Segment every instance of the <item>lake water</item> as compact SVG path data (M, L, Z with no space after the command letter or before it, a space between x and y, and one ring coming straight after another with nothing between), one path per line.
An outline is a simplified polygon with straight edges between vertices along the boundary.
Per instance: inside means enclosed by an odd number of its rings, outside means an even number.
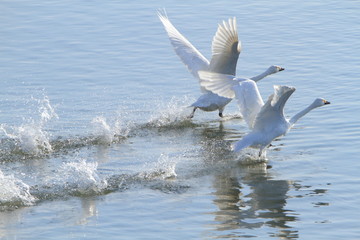
M0 1L0 8L0 164L0 239L301 239L360 239L360 156L360 83L359 79L360 53L360 5L358 1L299 1L195 1L138 1L130 4L125 1ZM235 100L224 111L225 118L220 119L215 111L208 113L197 111L193 120L186 119L192 109L187 107L200 95L198 84L175 54L155 12L164 7L174 25L207 57L211 56L211 41L219 22L235 15L243 48L238 62L237 75L252 77L275 63L287 69L258 83L264 99L272 92L272 84L292 85L298 88L286 105L286 115L291 116L321 96L332 103L308 114L284 137L274 142L268 150L266 163L230 151L229 145L248 132L245 122L240 118Z

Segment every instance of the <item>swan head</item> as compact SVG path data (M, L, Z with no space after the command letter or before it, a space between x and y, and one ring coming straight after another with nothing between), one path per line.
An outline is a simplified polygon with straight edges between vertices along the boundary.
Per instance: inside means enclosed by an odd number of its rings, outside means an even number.
M319 107L330 104L330 102L322 98L316 98L312 104L313 109L314 108Z
M269 67L267 71L268 71L269 74L273 74L284 70L286 69L279 66L273 65Z

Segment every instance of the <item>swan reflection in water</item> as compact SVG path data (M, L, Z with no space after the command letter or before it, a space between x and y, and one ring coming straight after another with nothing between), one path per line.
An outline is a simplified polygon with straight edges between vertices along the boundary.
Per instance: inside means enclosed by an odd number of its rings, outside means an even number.
M287 194L292 183L286 180L277 180L273 179L267 174L266 163L258 163L254 165L238 166L223 172L215 176L213 186L215 190L214 194L215 198L213 201L219 210L213 213L215 216L215 221L219 223L214 226L217 231L223 231L239 229L249 229L260 228L265 226L278 229L273 235L287 239L293 239L298 237L297 231L291 228L287 223L296 221L295 213L285 208L286 204Z
M216 223L210 225L211 230L208 234L214 235L214 230L217 237L239 237L250 236L247 230L252 229L259 229L263 227L269 227L274 229L274 231L266 231L269 236L287 239L294 239L298 238L298 231L289 226L290 222L297 221L296 213L286 208L287 194L290 188L302 187L290 181L284 180L279 180L272 177L265 162L257 162L247 163L236 161L235 156L230 150L229 144L224 141L224 137L229 133L224 132L224 128L221 122L219 128L204 129L203 137L208 139L202 142L204 161L213 166L215 165L219 166L214 175L213 186L214 190L213 195L214 196L213 203L217 206L218 210L212 213Z

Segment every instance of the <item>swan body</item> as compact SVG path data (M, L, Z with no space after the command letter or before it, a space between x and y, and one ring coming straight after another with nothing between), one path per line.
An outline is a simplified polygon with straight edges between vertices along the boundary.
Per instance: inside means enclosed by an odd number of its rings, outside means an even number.
M219 110L219 115L224 109L224 107L233 99L222 97L220 96L211 92L208 92L203 94L192 104L191 105L192 107L202 109L200 110L211 112L209 111L214 111Z
M220 96L233 99L236 98L239 106L240 112L250 128L252 128L253 123L255 119L256 115L264 104L255 82L257 82L266 76L285 70L282 67L273 65L269 67L266 71L261 74L250 79L235 77L232 75L228 75L211 72L199 71L199 76L201 79L200 85L208 90L217 94ZM250 80L252 81L245 81Z
M204 86L221 95L227 96L234 95L238 102L239 108L249 127L252 131L246 135L239 141L233 145L233 150L236 152L248 147L257 148L260 150L259 157L261 156L265 148L276 138L285 135L298 120L313 109L326 105L331 103L321 98L315 99L313 103L295 115L290 119L285 118L284 111L285 104L296 88L288 86L274 85L274 92L268 99L265 104L262 99L255 81L248 79L240 79L233 76L206 72L206 73L200 72L200 77L204 79Z
M219 111L219 116L222 117L222 113L225 107L232 99L232 98L221 96L202 87L201 80L198 73L200 71L207 71L224 74L232 75L236 75L236 67L239 55L241 51L241 43L238 38L238 36L235 18L230 18L227 22L223 21L219 26L212 42L212 57L210 61L205 58L174 26L170 21L165 12L158 12L158 15L167 33L171 43L176 53L187 67L192 75L199 80L202 95L192 104L193 110L190 116L191 119L198 108L204 111ZM265 72L252 78L253 80L258 81L267 76L269 72Z

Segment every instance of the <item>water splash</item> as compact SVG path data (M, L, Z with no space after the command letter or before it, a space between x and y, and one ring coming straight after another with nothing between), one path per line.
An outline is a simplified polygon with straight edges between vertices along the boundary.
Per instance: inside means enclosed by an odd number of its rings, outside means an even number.
M103 144L110 144L128 136L132 128L130 123L124 124L121 120L120 118L116 118L113 122L107 120L104 116L96 116L91 122L93 126L94 129L93 129L95 137L98 143Z
M49 98L46 96L45 95L43 99L33 99L38 102L38 106L39 106L38 110L40 118L40 125L42 126L52 119L58 119L58 116L55 111L50 102Z
M165 154L161 154L154 166L150 171L146 171L139 173L138 177L148 180L161 179L163 180L176 178L177 174L176 175L175 169L177 162L174 160L169 158L169 155Z
M100 116L93 118L92 122L91 122L94 127L94 129L95 135L100 143L105 144L110 144L112 143L114 139L115 133L111 128L107 122L105 117L101 116Z
M108 185L107 181L99 176L97 172L97 168L98 164L95 162L88 162L84 160L79 161L63 163L61 167L56 171L54 175L45 179L45 188L39 191L43 193L42 194L46 193L46 189L49 189L49 191L46 195L51 198L53 196L79 195L83 196L86 195L90 195L99 194L106 189Z
M4 175L0 169L0 209L15 208L22 206L27 206L35 204L36 198L30 194L30 187L25 183L22 180L18 179L12 175Z
M259 150L257 149L248 148L243 150L239 153L238 152L238 157L237 161L242 164L246 165L250 165L255 164L264 163L268 161L267 156L267 152L265 149L260 157L259 156Z
M15 141L12 151L15 152L21 152L26 154L35 155L39 155L48 153L52 152L52 148L50 142L50 136L44 129L45 126L50 120L58 117L54 109L51 105L48 97L46 96L42 99L36 99L32 97L31 100L36 102L38 107L38 115L25 120L25 123L19 126L8 126L4 124L0 125L0 128L7 137Z
M154 190L159 191L166 193L182 193L188 190L190 186L176 179L177 175L175 170L179 158L173 158L166 154L161 154L158 159L156 163L147 163L142 167L146 169L139 172L132 174L116 174L109 177L108 180L109 186L107 190L110 192L113 191L123 191L129 188L140 186L141 188L146 187Z
M166 127L180 124L191 124L191 120L188 118L189 114L187 110L191 102L190 98L186 96L181 98L172 97L170 101L166 103L162 102L158 103L155 111L150 117L148 124L154 127Z

